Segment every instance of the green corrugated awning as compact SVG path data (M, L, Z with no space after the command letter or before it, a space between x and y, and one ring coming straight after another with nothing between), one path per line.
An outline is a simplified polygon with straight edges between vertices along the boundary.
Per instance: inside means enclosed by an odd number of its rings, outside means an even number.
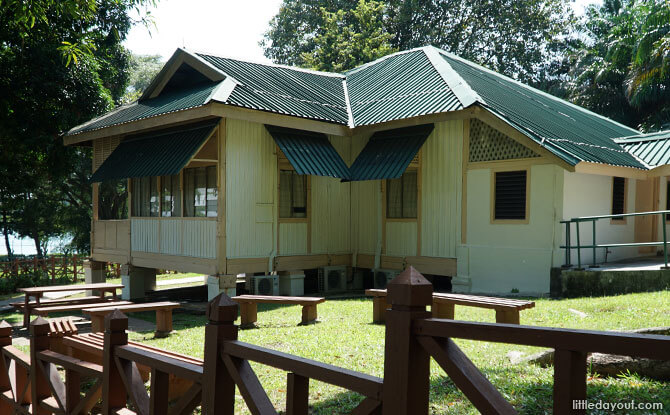
M117 147L94 173L91 178L90 182L101 182L107 180L141 177L171 175L178 174L194 155L217 126L219 119L203 123L126 138Z
M434 128L433 123L416 126L384 131L375 133L370 139L350 168L351 180L355 181L388 179L397 178L402 175Z
M349 179L349 170L346 164L329 141L325 134L311 132L299 130L266 125L267 129L298 174L324 176L345 179Z

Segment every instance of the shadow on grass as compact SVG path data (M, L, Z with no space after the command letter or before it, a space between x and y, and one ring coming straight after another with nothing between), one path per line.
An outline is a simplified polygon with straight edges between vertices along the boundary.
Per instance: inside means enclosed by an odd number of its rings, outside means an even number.
M484 375L490 379L494 378L494 385L519 413L532 415L553 413L553 368L547 369L550 380L540 379L527 373L519 368L511 367L483 370ZM654 381L634 376L619 378L590 378L587 384L587 401L595 403L600 401L604 402L626 404L632 401L639 403L649 403L660 402L664 408L670 407L670 390L668 383ZM446 414L475 414L479 413L469 400L456 386L448 376L442 375L430 381L429 413ZM348 391L335 394L326 399L311 402L312 414L344 414L350 412L365 398L357 393ZM642 410L620 409L588 412L595 414L657 414L658 410Z

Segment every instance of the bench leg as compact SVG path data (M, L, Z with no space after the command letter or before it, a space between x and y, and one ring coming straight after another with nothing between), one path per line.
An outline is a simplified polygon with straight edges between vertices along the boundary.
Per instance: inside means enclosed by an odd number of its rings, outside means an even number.
M172 310L156 310L156 336L164 336L169 334L173 330L172 319Z
M317 308L316 304L312 304L314 305L304 305L302 309L302 320L301 324L307 324L316 320L317 318Z
M388 307L386 297L373 297L373 323L378 324L383 324L385 321L385 314Z
M496 323L515 324L520 324L520 318L518 310L502 310L496 309Z
M30 313L29 296L27 295L25 296L24 305L24 313L23 326L28 329L30 322Z
M257 320L257 303L248 303L242 302L244 303L240 303L241 323L242 326L246 326L253 325Z
M104 322L105 316L103 315L93 315L92 313L91 318L91 331L95 333L98 332L103 332L104 330Z
M455 310L455 305L448 303L440 303L433 301L431 309L432 311L432 317L435 318L450 319L454 320Z

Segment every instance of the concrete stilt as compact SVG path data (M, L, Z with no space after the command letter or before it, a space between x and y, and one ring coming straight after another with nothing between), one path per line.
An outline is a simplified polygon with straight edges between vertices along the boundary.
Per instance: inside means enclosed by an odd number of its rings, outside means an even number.
M121 267L121 277L124 287L122 290L122 300L132 300L144 298L147 290L155 289L156 285L156 269L150 268L137 267L129 264L126 264Z
M207 277L208 295L208 301L210 301L221 293L223 292L230 297L236 296L236 283L237 275L211 275Z
M87 284L100 283L104 283L106 280L106 271L105 269L106 263L97 261L86 260L83 262L85 283ZM86 296L98 295L98 291L86 290Z

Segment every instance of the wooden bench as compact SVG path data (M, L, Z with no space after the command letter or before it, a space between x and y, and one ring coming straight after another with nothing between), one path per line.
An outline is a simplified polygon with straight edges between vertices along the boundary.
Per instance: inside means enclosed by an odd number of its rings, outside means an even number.
M134 303L127 301L117 301L113 302L107 301L108 302L94 303L93 304L89 303L68 305L42 306L33 308L32 311L36 314L40 316L48 316L49 314L61 312L70 312L81 311L88 308L109 307L115 307L132 304Z
M168 334L172 331L173 327L172 320L172 313L173 309L180 307L180 303L172 302L155 302L153 303L129 304L128 305L110 306L90 308L86 308L82 310L84 314L90 315L91 319L91 330L94 332L102 332L104 329L104 322L105 316L117 309L125 313L148 311L156 311L156 334L160 336Z
M49 325L49 349L60 354L67 354L67 348L63 344L63 339L64 337L78 334L78 329L71 317L65 317L63 318L48 319Z
M82 360L97 364L102 364L104 341L103 333L87 333L78 335L64 336L63 343L68 349L69 355ZM203 367L203 360L189 356L150 346L140 343L132 341L128 341L128 345L156 353L191 364ZM186 393L193 384L193 382L189 380L169 374L168 400L172 401L177 399ZM147 366L138 363L137 368L144 383L150 379L151 369Z
M493 309L496 311L496 323L516 324L520 324L520 311L526 309L536 307L533 301L459 294L443 293L434 293L432 305L431 309L433 317L438 318L454 319L454 313L455 305L459 305ZM373 322L382 324L385 320L385 312L388 307L386 300L386 290L378 289L367 289L365 295L373 297Z
M232 297L232 300L240 304L241 326L246 327L252 326L257 320L257 303L264 303L281 304L302 305L302 319L301 324L307 324L317 319L317 304L325 302L325 298L321 297L300 297L278 296L248 295L243 295Z

